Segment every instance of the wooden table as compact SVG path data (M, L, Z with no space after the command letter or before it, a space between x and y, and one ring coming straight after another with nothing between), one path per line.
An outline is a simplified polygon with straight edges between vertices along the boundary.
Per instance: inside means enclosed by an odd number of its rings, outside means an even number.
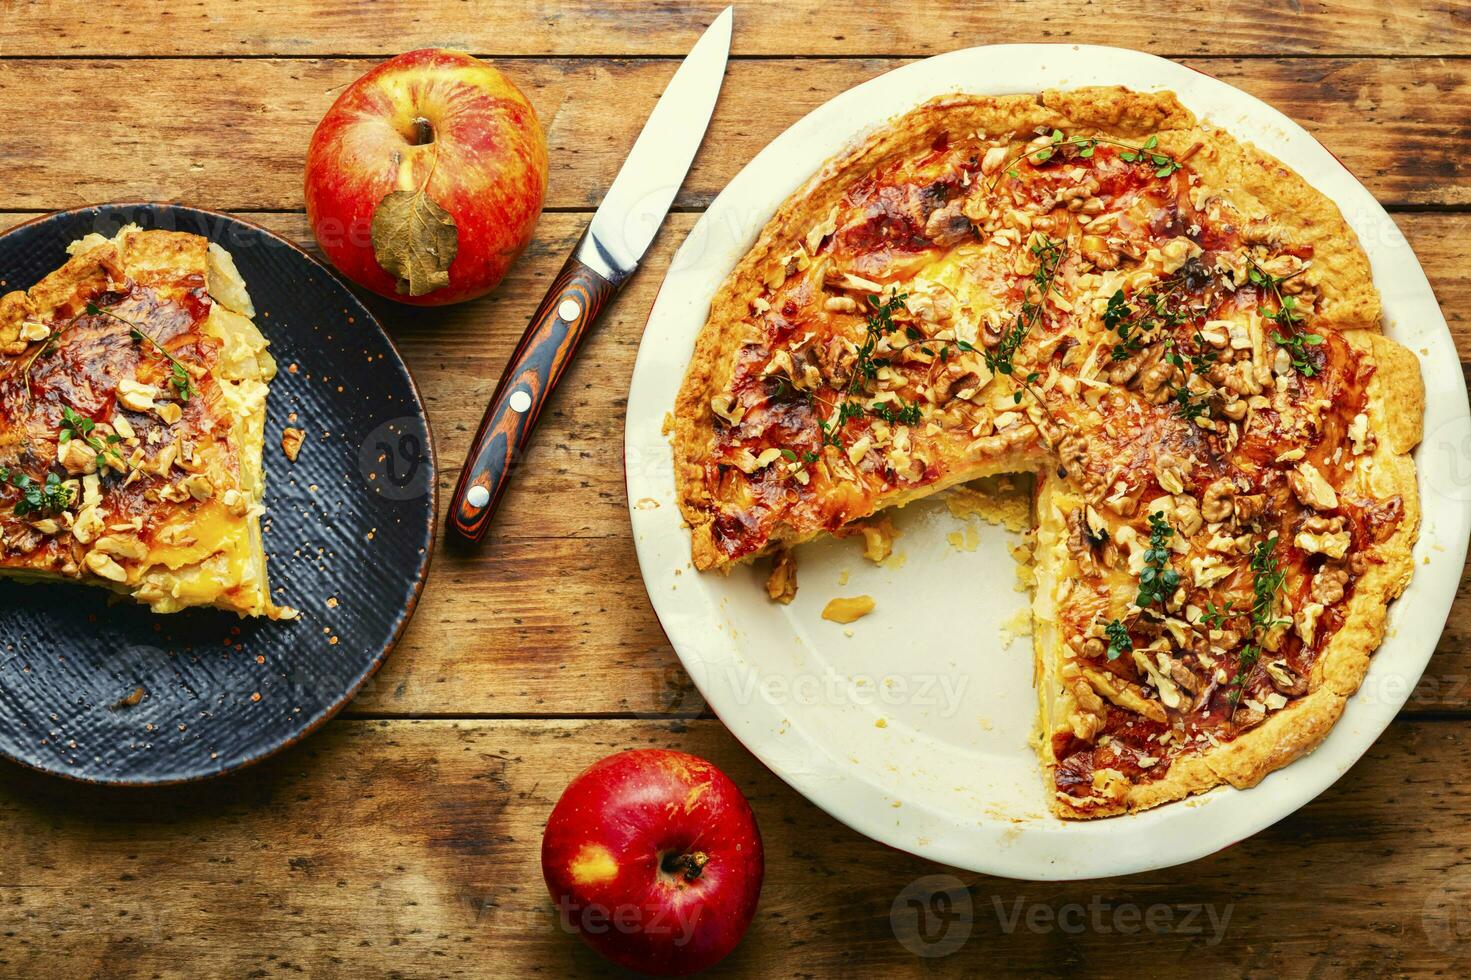
M484 550L470 558L440 552L414 623L380 674L340 717L303 745L246 773L207 785L152 792L103 792L0 766L0 976L463 976L600 973L603 964L560 929L541 882L537 852L545 816L570 777L603 754L633 746L673 746L712 758L749 793L767 841L768 879L756 925L723 970L755 975L884 972L1366 974L1471 970L1471 794L1463 756L1471 742L1471 599L1457 605L1429 670L1401 716L1360 764L1315 803L1258 836L1184 868L1104 882L1018 883L944 869L868 841L827 817L762 768L706 710L653 617L633 558L622 478L622 412L640 331L670 256L710 199L757 150L815 105L908 59L990 41L1082 41L1130 46L1174 57L1264 98L1308 126L1391 210L1428 270L1465 360L1471 358L1471 22L1460 0L1212 3L916 2L912 13L867 0L741 3L728 79L705 145L648 261L593 335L554 399ZM313 126L342 87L384 57L415 46L450 45L495 59L531 97L547 129L553 159L548 204L533 246L493 297L449 310L422 312L375 304L417 376L437 434L446 493L507 354L681 57L722 3L646 4L633 0L419 3L6 0L0 4L0 226L53 209L112 199L175 199L247 215L301 242L311 242L302 209L302 157ZM968 884L972 910L960 933L933 919L929 943L890 912L917 878L948 873Z

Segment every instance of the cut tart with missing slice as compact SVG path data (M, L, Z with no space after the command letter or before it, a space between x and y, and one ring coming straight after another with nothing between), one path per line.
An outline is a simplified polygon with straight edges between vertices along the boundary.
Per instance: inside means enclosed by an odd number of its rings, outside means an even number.
M1040 711L1037 744L1055 814L1086 819L1139 810L1227 783L1244 788L1312 749L1331 729L1383 636L1386 607L1409 583L1420 508L1411 451L1420 439L1424 396L1416 357L1380 334L1380 306L1365 254L1335 206L1276 159L1197 120L1170 94L1099 88L1025 96L945 96L906 114L827 164L780 209L714 298L674 412L676 480L697 569L715 570L846 528L880 511L995 472L1037 472L1034 631Z
M210 605L248 616L290 618L294 612L272 603L260 526L266 396L276 368L253 318L250 296L228 252L197 235L169 231L143 231L129 224L110 239L92 233L69 246L70 260L32 287L0 296L0 576L28 582L75 581L110 588L163 613Z

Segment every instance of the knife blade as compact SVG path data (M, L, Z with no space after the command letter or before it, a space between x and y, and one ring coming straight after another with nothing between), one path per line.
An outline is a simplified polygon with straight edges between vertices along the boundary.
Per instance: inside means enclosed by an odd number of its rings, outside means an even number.
M721 88L731 41L733 8L727 7L704 32L671 79L579 242L538 307L502 375L473 442L450 504L449 527L462 539L476 543L483 538L542 411L590 325L633 274L671 206L702 141Z

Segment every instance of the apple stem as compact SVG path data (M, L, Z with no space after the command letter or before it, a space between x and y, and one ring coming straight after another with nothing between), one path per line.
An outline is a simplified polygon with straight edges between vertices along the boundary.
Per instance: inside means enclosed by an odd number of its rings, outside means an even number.
M699 851L687 853L680 853L670 852L665 855L661 863L661 867L664 872L671 875L682 875L686 881L692 882L698 879L709 858L707 854Z
M426 145L434 142L435 134L432 124L425 117L417 117L413 122L413 134L412 141L413 145Z

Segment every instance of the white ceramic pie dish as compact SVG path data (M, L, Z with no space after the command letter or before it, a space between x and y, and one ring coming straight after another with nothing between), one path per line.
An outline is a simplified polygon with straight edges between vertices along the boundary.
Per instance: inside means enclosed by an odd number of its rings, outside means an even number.
M956 51L900 68L841 94L797 122L753 159L716 199L677 253L649 318L631 382L625 436L627 485L634 536L645 584L664 629L702 695L735 736L780 777L834 817L878 841L957 867L1020 879L1078 879L1126 874L1188 862L1247 837L1315 798L1353 765L1391 721L1418 681L1442 631L1459 582L1471 526L1471 416L1457 351L1424 273L1397 226L1366 189L1311 135L1275 109L1219 80L1161 58L1118 48L1068 45L996 45ZM1413 583L1391 610L1388 635L1336 728L1317 750L1244 792L1227 787L1143 813L1087 822L1063 822L1047 813L1042 775L1028 739L1037 715L1028 637L1003 648L999 628L1029 601L1016 590L1010 535L981 523L976 550L957 549L948 538L967 526L939 502L923 501L896 513L896 559L877 567L861 558L855 540L815 542L798 550L800 592L789 607L770 602L759 570L741 567L727 576L696 573L675 496L672 450L663 430L712 295L777 208L824 160L896 115L945 92L1018 93L1099 84L1173 90L1193 112L1276 155L1338 204L1368 253L1383 300L1387 333L1419 355L1427 391L1426 439L1416 453L1424 513ZM876 611L848 629L820 618L821 607L833 596L867 594L877 599Z

